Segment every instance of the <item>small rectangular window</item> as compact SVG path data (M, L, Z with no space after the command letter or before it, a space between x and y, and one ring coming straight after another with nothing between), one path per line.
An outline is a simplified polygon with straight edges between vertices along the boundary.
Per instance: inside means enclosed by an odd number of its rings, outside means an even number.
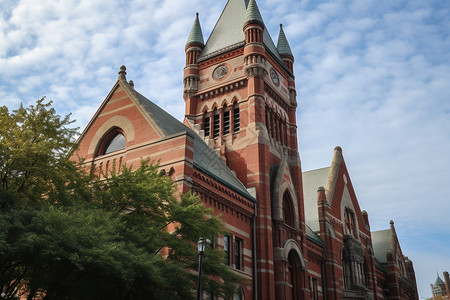
M234 253L235 259L235 268L239 270L243 269L242 268L242 257L241 253L242 249L242 240L238 239L235 239L235 249Z
M204 129L205 137L209 137L210 133L210 119L209 117L205 117L204 120Z
M238 132L240 129L240 114L238 105L235 105L233 111L234 122L233 127L233 132Z
M312 292L313 300L318 300L318 282L316 278L312 278Z
M218 111L216 110L214 111L213 120L213 137L218 137L220 132L220 116Z
M230 265L230 236L226 235L224 237L224 243L225 259L225 263L226 265Z
M223 116L224 118L223 129L223 133L224 135L229 133L230 131L230 111L228 110L226 111L225 111Z

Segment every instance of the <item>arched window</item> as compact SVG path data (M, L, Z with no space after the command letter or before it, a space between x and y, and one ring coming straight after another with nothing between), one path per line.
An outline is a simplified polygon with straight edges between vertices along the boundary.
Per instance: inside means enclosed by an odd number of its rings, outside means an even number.
M297 254L292 250L291 250L288 255L288 263L287 267L288 277L287 275L288 282L292 287L290 291L288 291L287 295L287 299L299 299L300 291L299 292L300 273L299 275L300 260Z
M283 195L283 217L285 224L290 226L293 227L294 227L294 222L292 205L292 201L290 196L288 192L286 191Z
M120 129L114 129L109 133L107 134L101 143L98 149L97 155L104 155L115 152L126 148L126 141L125 137Z

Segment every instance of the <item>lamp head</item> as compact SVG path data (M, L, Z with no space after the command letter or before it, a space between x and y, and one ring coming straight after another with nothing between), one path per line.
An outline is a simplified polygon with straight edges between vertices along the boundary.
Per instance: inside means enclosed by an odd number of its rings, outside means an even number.
M198 242L198 252L199 254L203 254L205 250L206 244L206 240L202 237L201 237Z

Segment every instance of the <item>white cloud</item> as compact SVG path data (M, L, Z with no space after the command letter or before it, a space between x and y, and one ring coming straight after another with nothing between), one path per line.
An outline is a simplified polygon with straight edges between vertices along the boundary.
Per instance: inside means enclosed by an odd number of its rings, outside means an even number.
M450 208L444 189L448 185L450 164L450 106L448 85L450 81L450 16L448 4L417 1L284 1L266 0L258 3L266 25L276 43L280 23L282 23L296 60L295 69L298 98L299 147L304 170L326 166L330 163L334 146L341 145L348 168L362 208L368 211L373 229L388 228L390 219L394 219L404 251L425 275L426 262L420 251L422 246L411 241L425 239L436 227L445 227L446 213ZM181 119L185 108L182 93L182 75L184 64L184 45L197 11L200 16L205 42L226 2L214 0L206 5L203 1L147 0L124 1L108 0L57 1L9 0L0 3L0 105L17 106L20 101L29 104L45 95L53 101L57 110L62 116L72 111L78 126L84 127L114 84L120 65L127 65L128 79L134 80L137 90ZM435 278L418 277L422 295L428 295L428 286ZM433 238L435 248L449 249L449 242ZM428 253L429 265L441 258ZM450 261L446 260L446 269L450 269Z

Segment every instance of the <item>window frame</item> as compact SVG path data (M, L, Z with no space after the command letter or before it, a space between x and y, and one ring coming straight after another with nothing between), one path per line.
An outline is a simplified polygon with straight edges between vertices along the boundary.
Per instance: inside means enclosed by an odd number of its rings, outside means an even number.
M126 149L127 145L127 141L126 136L124 132L121 128L115 127L108 131L100 141L98 145L95 157L112 154L113 153ZM107 153L106 152L112 141L119 135L123 136L125 143L124 147Z

